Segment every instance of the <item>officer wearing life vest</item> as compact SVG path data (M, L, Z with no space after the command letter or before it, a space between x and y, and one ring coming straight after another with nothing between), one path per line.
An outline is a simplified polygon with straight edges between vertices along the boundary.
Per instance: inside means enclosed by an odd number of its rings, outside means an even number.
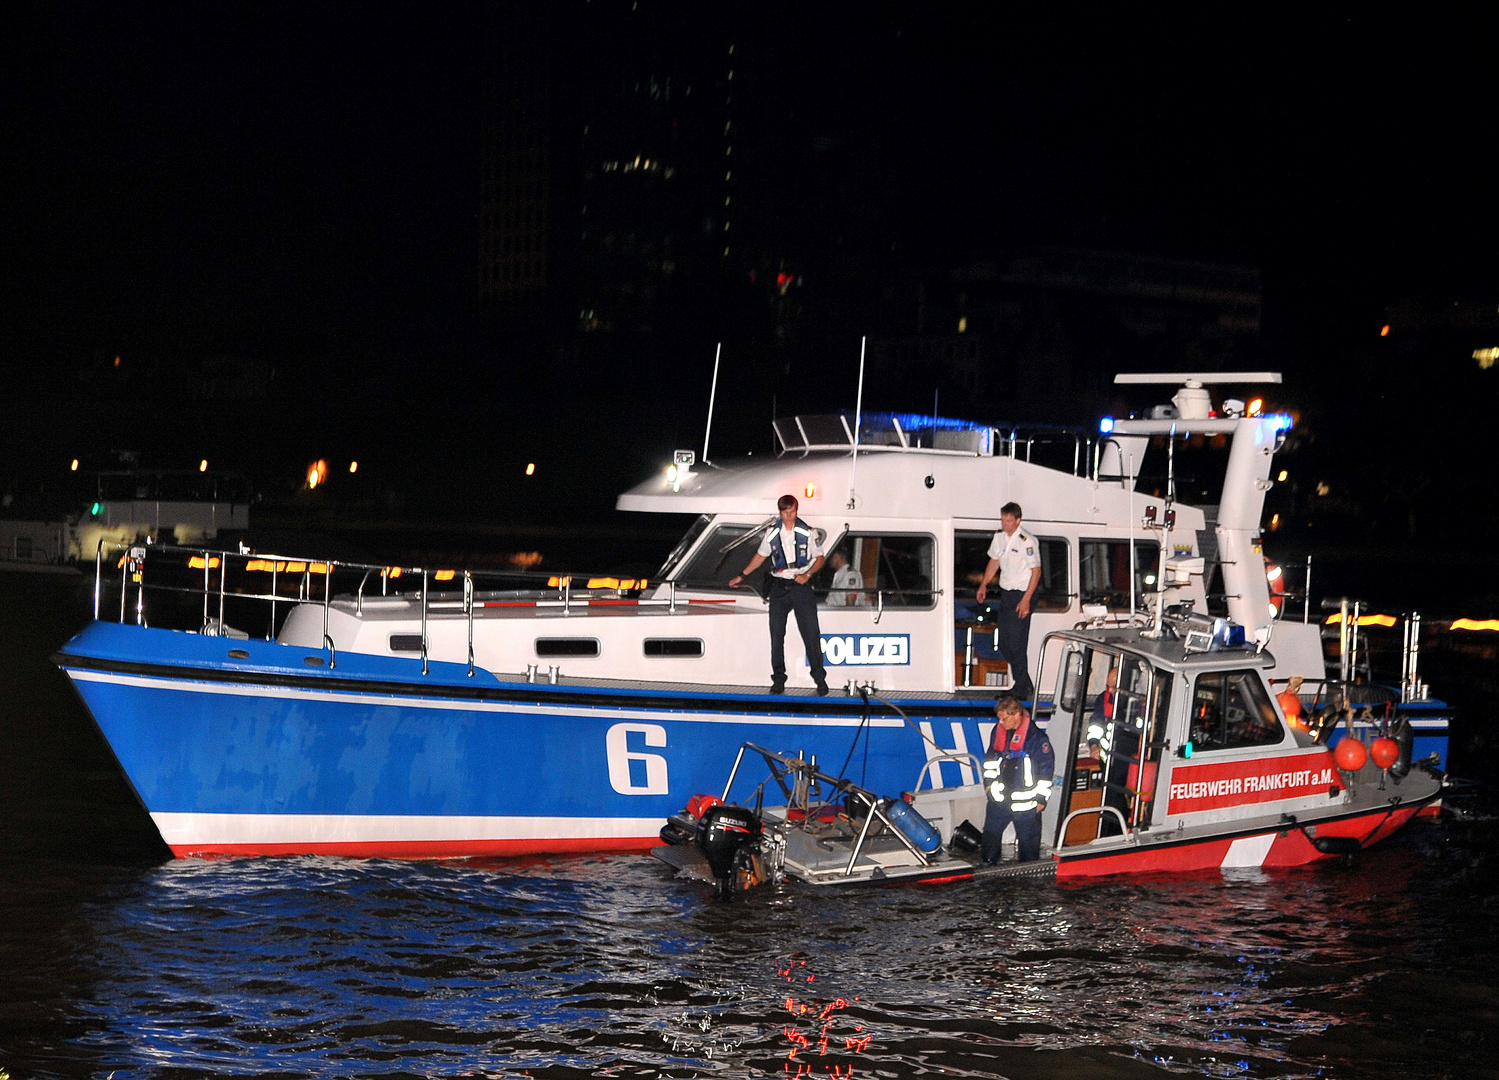
M993 865L1000 861L1003 836L1007 826L1014 824L1018 847L1018 858L1020 862L1039 860L1042 826L1042 812L1051 794L1055 761L1052 747L1045 733L1033 721L1017 697L1007 694L999 698L995 707L997 722L991 748L983 763L983 781L988 795L981 851L985 865Z
M823 565L824 555L816 533L798 517L799 502L794 496L787 494L778 499L779 523L767 529L755 554L740 574L729 581L730 587L736 587L769 558L772 565L769 598L772 680L770 690L772 694L783 694L787 677L784 653L784 640L788 614L794 612L798 629L810 663L810 672L820 697L828 693L821 647L816 595L809 581Z

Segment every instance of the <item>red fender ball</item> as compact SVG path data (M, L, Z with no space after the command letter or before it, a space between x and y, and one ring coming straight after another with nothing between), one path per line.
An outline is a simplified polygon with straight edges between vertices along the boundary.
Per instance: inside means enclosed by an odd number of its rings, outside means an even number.
M1334 751L1334 758L1339 768L1345 771L1354 772L1362 768L1368 757L1368 751L1362 742L1352 737L1346 737L1338 743Z
M1383 770L1387 770L1398 761L1400 754L1399 744L1393 739L1387 737L1383 737L1374 741L1370 749L1370 756L1378 767Z

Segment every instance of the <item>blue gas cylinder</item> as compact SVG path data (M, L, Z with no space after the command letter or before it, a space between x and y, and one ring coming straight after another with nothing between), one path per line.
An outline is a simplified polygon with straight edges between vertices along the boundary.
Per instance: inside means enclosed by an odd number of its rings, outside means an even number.
M936 852L941 844L940 833L917 811L903 799L894 799L889 802L886 812L891 821L924 853L929 854Z

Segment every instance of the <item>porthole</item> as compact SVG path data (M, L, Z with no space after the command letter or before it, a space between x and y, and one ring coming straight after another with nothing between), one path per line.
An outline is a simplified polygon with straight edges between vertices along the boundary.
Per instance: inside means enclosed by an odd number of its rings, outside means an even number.
M699 658L704 655L704 644L701 638L647 638L644 642L644 653L645 657Z
M535 649L537 657L598 657L600 653L600 644L597 638L538 638L535 642Z

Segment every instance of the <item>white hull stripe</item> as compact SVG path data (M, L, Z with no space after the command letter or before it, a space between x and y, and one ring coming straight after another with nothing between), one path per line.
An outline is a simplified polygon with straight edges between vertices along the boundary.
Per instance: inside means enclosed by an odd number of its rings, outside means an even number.
M166 843L174 848L210 845L306 844L332 845L362 843L636 838L656 835L664 818L513 817L396 815L240 814L159 812L150 814Z
M1230 845L1221 864L1222 868L1241 867L1258 867L1262 865L1276 837L1276 833L1268 833L1235 839Z
M835 717L766 716L747 713L720 715L686 711L601 707L579 702L575 707L523 703L493 702L459 698L437 698L381 692L355 693L258 685L157 678L80 669L66 669L74 680L186 693L325 702L447 711L577 717L582 712L599 718L660 721L666 719L680 722L780 726L856 727L865 722L872 727L899 728L905 722L897 717L872 717L866 722L857 716Z

